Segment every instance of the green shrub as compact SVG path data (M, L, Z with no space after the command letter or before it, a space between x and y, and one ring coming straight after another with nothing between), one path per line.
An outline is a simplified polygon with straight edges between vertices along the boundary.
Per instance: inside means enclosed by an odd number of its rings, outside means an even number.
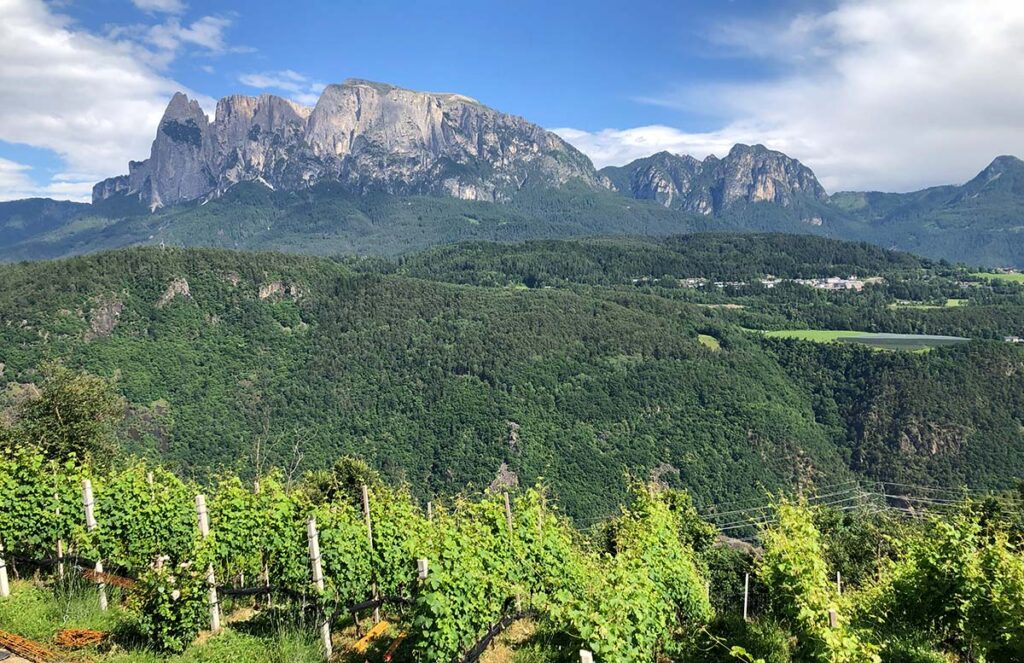
M153 647L162 651L177 653L184 651L195 639L201 629L208 625L206 573L191 562L183 562L176 565L150 569L140 578L138 589L133 599L133 606L138 614L140 632L145 636Z
M802 659L832 663L879 663L878 647L865 641L863 635L848 625L849 618L830 580L820 533L814 525L812 511L804 504L795 504L782 501L776 507L777 524L763 532L764 554L758 566L758 578L767 587L771 614L797 637L798 656ZM840 623L834 628L829 625L829 612L835 609Z

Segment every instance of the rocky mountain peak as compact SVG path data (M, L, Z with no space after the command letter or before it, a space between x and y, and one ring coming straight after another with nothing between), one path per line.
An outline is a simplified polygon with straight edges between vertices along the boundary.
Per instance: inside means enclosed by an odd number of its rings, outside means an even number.
M780 152L770 150L762 145L752 146L737 144L730 151L727 157L715 165L714 178L721 183L720 205L727 207L737 202L771 202L786 206L791 205L795 197L803 195L822 200L827 199L827 194L810 169L799 162Z
M196 119L201 117L205 120L206 116L199 104L198 101L190 99L187 95L181 92L176 92L172 97L162 117L162 122L170 120L181 120Z
M1024 161L1017 157L1012 155L1000 155L993 159L988 168L1000 168L1004 169L1009 168L1020 168L1024 167Z
M979 174L975 179L983 178L988 179L1004 173L1013 172L1024 172L1024 161L1012 155L1002 155L997 157L984 169Z
M798 198L807 197L823 201L827 199L827 194L810 169L794 159L760 145L736 144L723 159L710 154L702 162L689 155L679 155L663 152L638 160L619 168L608 168L601 170L619 191L636 198L654 200L667 207L710 215L719 213L736 204L766 202L789 206Z
M988 166L957 190L956 198L960 200L977 200L981 198L992 196L1020 195L1024 194L1024 161L1016 157L1008 155L1004 155L995 158Z
M501 201L525 186L560 186L574 179L596 187L603 183L587 157L559 137L523 119L490 109L472 98L457 94L420 92L355 78L327 86L313 109L273 95L225 97L219 101L211 123L197 103L181 93L174 94L160 123L149 159L130 164L130 175L105 180L93 187L94 202L116 195L137 196L153 208L218 195L240 181L256 181L276 189L294 190L325 181L338 181L357 193L373 190L391 193L448 195L466 199Z

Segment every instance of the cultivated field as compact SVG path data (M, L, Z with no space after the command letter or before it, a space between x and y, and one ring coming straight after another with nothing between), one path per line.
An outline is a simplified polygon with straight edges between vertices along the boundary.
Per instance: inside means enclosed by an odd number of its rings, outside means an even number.
M879 349L920 351L942 346L966 342L966 338L952 336L909 334L872 333L849 330L783 330L764 332L767 337L786 338L820 342L859 343Z

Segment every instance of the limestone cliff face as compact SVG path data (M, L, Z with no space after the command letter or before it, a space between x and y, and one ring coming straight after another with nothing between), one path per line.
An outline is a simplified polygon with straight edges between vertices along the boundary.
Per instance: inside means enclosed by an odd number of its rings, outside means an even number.
M418 92L369 81L353 80L327 87L313 110L274 95L225 97L218 103L214 120L209 122L197 103L178 93L171 101L160 124L149 160L129 163L130 175L107 179L93 187L93 202L117 195L137 196L153 208L219 194L239 181L257 181L274 188L293 190L324 181L340 181L358 192L379 191L394 193L451 195L462 198L494 201L505 199L524 186L535 182L554 187L575 179L596 187L603 183L587 157L555 135L520 118L495 111L462 95Z
M702 163L689 155L677 156L664 151L652 156L632 172L630 189L637 198L654 200L667 207L675 207L694 187L695 180L701 175Z
M689 156L679 156L664 152L635 161L623 167L602 169L620 192L635 198L655 200L667 207L710 215L717 214L738 203L769 202L789 207L798 197L808 197L823 201L827 200L827 194L810 169L786 155L760 146L735 145L726 157L720 159L712 155L701 161Z

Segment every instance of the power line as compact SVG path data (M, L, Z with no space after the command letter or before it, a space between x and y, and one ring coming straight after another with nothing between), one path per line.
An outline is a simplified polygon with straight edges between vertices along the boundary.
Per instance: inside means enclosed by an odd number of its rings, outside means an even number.
M714 502L709 505L704 505L699 508L707 510L716 507L727 506L735 504L754 502L759 502L763 503L764 498L758 498L752 497L747 498L718 502ZM842 486L846 486L852 484L860 484L862 480L856 479L815 487L819 490L828 490Z
M760 525L772 525L778 523L777 519L773 519L757 522L750 522L742 524L736 524L732 526L719 528L719 531L727 531ZM847 511L862 508L862 505L850 505L843 507L839 507L834 510L838 511Z
M970 495L976 495L993 496L1010 502L1019 503L1022 501L1020 497L1014 497L1003 495L999 495L997 491L985 489L972 489L967 487L963 487L955 489L950 488L934 487L902 483L883 481L874 482L887 486L892 486L932 492L940 492L964 497Z
M812 506L831 506L846 503L855 500L861 500L869 496L873 495L873 493L859 492L852 496L827 502L813 504ZM744 524L749 525L759 522L756 518L747 518L723 523L718 526L720 530L723 530ZM763 508L768 509L774 509L774 506L771 505Z
M728 515L773 509L774 504L767 504L760 506L721 512L713 512L700 514L707 518L716 518ZM808 501L814 505L821 505L814 501L840 495L847 495L853 493L859 493L863 492L859 486L853 486L846 490L809 497Z

